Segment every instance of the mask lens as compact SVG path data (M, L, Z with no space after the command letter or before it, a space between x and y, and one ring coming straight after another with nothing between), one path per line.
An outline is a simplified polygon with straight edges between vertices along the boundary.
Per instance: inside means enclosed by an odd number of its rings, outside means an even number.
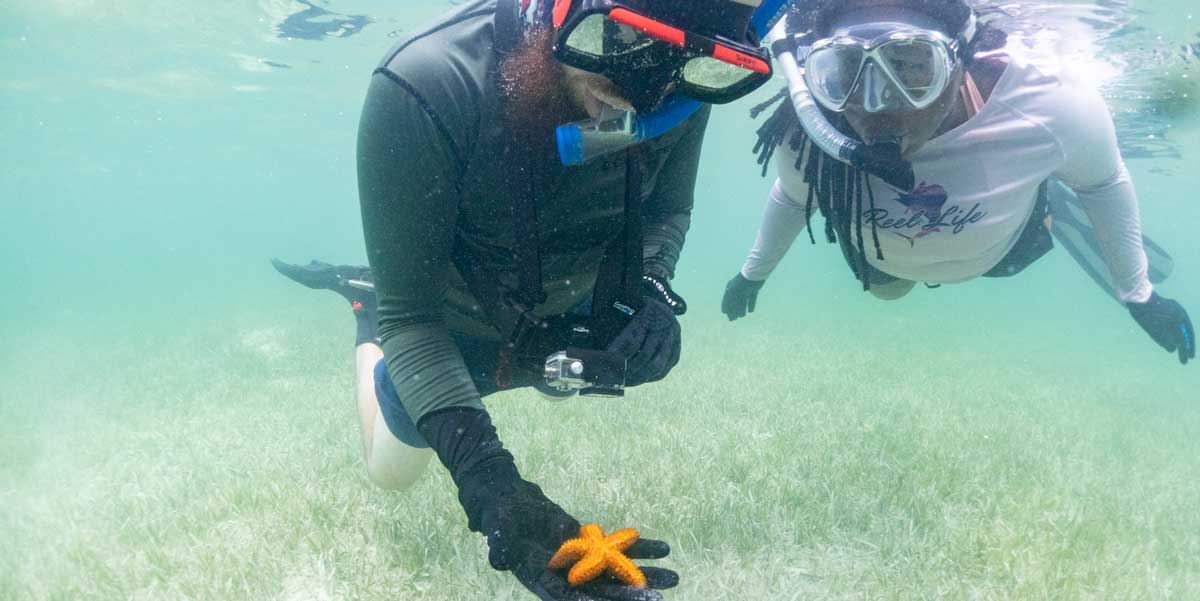
M607 13L584 14L569 30L562 32L556 46L556 55L560 61L578 68L602 74L612 79L641 113L644 106L656 105L669 94L677 90L701 102L718 103L728 102L755 89L771 77L769 60L763 53L736 43L725 43L696 34L689 43L688 34L682 30L622 8L617 8Z
M689 85L711 91L722 91L736 86L756 75L753 71L710 57L695 57L686 63L682 71L682 78Z
M897 41L886 44L879 49L878 55L898 85L904 89L914 102L921 103L941 93L940 84L944 63L937 48L933 44L915 41Z
M857 78L863 62L863 50L853 47L840 47L836 46L817 50L808 56L805 62L806 73L810 87L817 99L831 108L839 108L848 99Z
M653 45L655 40L628 26L611 21L604 14L594 14L584 18L572 31L564 44L571 50L595 58L617 56L638 51Z

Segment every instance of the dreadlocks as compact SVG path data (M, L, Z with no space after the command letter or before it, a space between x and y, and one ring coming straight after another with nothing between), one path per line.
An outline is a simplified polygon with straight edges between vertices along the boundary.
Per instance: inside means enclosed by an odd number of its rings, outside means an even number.
M758 130L758 141L754 149L765 177L772 156L780 144L787 143L797 155L793 168L803 171L803 180L808 186L805 208L805 220L811 243L816 243L811 224L814 201L825 220L825 237L828 243L840 243L848 256L855 258L851 263L851 270L862 283L864 290L870 290L869 265L866 260L863 222L864 194L871 212L875 210L874 192L867 174L827 155L812 142L802 128L790 103L783 102ZM753 118L788 95L786 87L783 92L751 110ZM872 219L871 230L876 258L883 261L876 223ZM850 247L852 238L857 239L857 249ZM851 228L855 230L853 238Z
M780 104L757 130L757 141L753 150L765 177L776 149L785 142L796 154L795 169L803 173L803 181L808 187L805 209L805 219L811 243L816 244L810 223L814 204L825 219L825 238L830 243L838 243L847 257L852 272L866 291L870 289L871 267L866 258L863 217L864 199L872 215L875 211L875 197L869 174L824 153L809 137L800 124L785 87L781 92L751 109L750 116L755 118L775 104ZM919 10L936 18L945 25L945 32L952 36L960 36L973 11L963 0L803 0L793 4L788 18L810 25L814 31L822 31L834 17L848 10L878 6L903 6ZM973 41L964 52L964 64L968 64L975 54L1003 47L1007 39L1003 33L986 25L981 26ZM875 259L884 261L876 222L872 218L870 225ZM847 132L852 130L842 117L826 113L840 131Z

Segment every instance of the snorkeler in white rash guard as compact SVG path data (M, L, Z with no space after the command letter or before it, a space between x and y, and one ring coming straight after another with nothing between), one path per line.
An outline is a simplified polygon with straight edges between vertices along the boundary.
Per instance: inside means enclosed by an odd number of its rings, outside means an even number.
M1094 261L1083 267L1123 305L1156 342L1184 363L1195 357L1195 332L1181 304L1156 294L1153 283L1160 280L1157 247L1143 242L1135 187L1120 155L1111 116L1100 94L1082 81L1025 64L1003 52L1004 34L977 23L972 9L961 0L800 0L776 36L775 53L790 96L759 131L760 162L778 153L778 178L769 195L757 239L738 274L726 286L721 309L731 321L754 311L761 286L817 211L825 218L825 238L839 243L855 277L878 298L891 300L906 296L918 281L932 285L1015 275L1054 247L1052 232L1079 260L1079 254L1061 231L1084 222Z

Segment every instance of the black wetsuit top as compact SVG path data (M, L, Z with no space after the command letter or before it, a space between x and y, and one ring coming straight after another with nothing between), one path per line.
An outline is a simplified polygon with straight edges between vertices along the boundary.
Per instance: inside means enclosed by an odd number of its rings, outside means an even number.
M496 339L500 336L453 264L457 252L495 274L504 285L516 287L520 267L515 258L513 205L517 187L508 184L522 169L501 159L510 136L500 125L500 100L496 83L497 57L493 49L495 0L477 0L458 7L393 47L373 74L363 112L358 139L358 177L367 251L379 297L380 334L389 372L406 410L414 421L436 409L454 406L482 408L481 398L450 332L471 338ZM548 174L536 195L542 277L548 300L534 309L540 316L566 313L591 294L604 251L614 237L622 235L626 176L625 154L571 168L561 167L549 144L545 156L533 157ZM643 181L643 240L645 272L670 280L688 228L703 134L709 113L706 108L667 135L644 144L647 175Z

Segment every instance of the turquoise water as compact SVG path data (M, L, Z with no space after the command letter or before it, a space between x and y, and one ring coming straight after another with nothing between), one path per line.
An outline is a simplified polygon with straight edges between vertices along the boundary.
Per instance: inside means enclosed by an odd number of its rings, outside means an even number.
M433 2L331 4L307 26L284 32L279 27L306 6L298 2L212 3L168 7L154 3L126 3L116 10L95 2L8 3L0 32L4 50L3 147L7 160L0 173L5 195L4 277L24 284L7 289L5 309L51 300L36 328L54 327L64 318L82 318L93 327L158 318L180 320L179 299L212 299L186 307L187 316L223 313L265 275L259 257L326 257L334 261L363 260L353 165L354 132L367 74L395 35L445 8ZM1181 269L1166 291L1183 300L1196 295L1189 227L1196 215L1184 191L1196 188L1196 72L1179 47L1196 43L1197 24L1185 2L1109 3L1099 10L1066 12L1060 3L1041 4L1030 20L1043 23L1047 14L1074 27L1065 45L1108 56L1085 56L1107 80L1129 147L1155 136L1174 156L1131 161L1143 202L1146 231L1173 251ZM683 286L700 312L711 313L719 293L719 276L732 272L751 241L767 181L756 177L748 152L746 101L718 112L707 145L698 211L682 268ZM1044 276L1096 314L1115 331L1132 328L1059 257L1019 284L983 282L923 296L908 305L965 306L949 297L966 293L970 304L1002 296L1045 298ZM837 294L864 303L860 319L885 319L904 308L873 306L845 279L833 248L797 248L764 301L783 300L785 286L802 283L811 302ZM2 321L19 336L31 324L18 313ZM1136 352L1128 359L1156 363L1153 353ZM85 319L101 309L113 319ZM370 21L356 31L361 15ZM1116 32L1116 39L1095 39Z
M64 517L78 483L86 499L158 495L163 478L128 464L142 459L173 473L199 471L222 449L254 462L254 440L275 451L308 439L340 450L328 470L358 470L351 398L351 317L332 300L288 285L271 270L267 258L364 262L354 167L354 145L359 109L371 69L396 36L443 10L446 4L424 1L166 3L14 0L0 7L0 416L0 506L10 506L0 522L0 556L35 558L1 565L0 590L33 598L84 598L87 584L54 584L51 576L106 574L102 597L123 598L184 576L179 566L129 573L80 560L82 550L139 517L122 509ZM753 318L729 325L717 310L724 282L736 271L752 241L769 183L753 163L749 100L716 111L706 142L694 220L675 285L692 307L684 322L684 359L669 383L646 396L698 407L710 396L681 382L740 383L714 415L753 415L763 397L784 424L805 423L799 404L842 398L869 423L885 423L906 406L935 418L947 407L963 435L951 444L977 451L997 415L1020 415L999 428L1017 448L1027 433L1012 424L1047 425L1029 444L1070 438L1102 452L1092 470L1116 456L1121 476L1079 489L1089 507L1140 485L1148 516L1179 515L1196 493L1200 366L1183 366L1157 346L1059 250L1019 277L917 291L902 302L884 304L861 292L835 246L798 244L767 285ZM1140 195L1144 231L1174 254L1177 272L1160 290L1200 315L1200 203L1200 10L1189 0L1010 3L1000 9L1030 50L1066 52L1104 84ZM1172 529L1166 542L1117 536L1099 545L1116 555L1175 545L1145 564L1172 576L1178 587L1148 597L1187 598L1198 591L1195 537ZM170 458L176 437L200 436L211 453ZM405 499L362 487L361 503L401 507ZM318 427L312 405L337 405L337 430ZM115 553L138 555L157 543L119 537ZM251 576L216 565L206 567L213 582ZM222 588L197 585L171 596L209 598ZM508 421L542 411L530 401L517 400ZM259 522L288 524L267 507ZM264 598L268 589L248 585L246 598ZM907 592L938 596L913 580ZM286 463L296 448L269 456ZM652 404L638 414L658 420ZM696 557L707 547L682 545Z

